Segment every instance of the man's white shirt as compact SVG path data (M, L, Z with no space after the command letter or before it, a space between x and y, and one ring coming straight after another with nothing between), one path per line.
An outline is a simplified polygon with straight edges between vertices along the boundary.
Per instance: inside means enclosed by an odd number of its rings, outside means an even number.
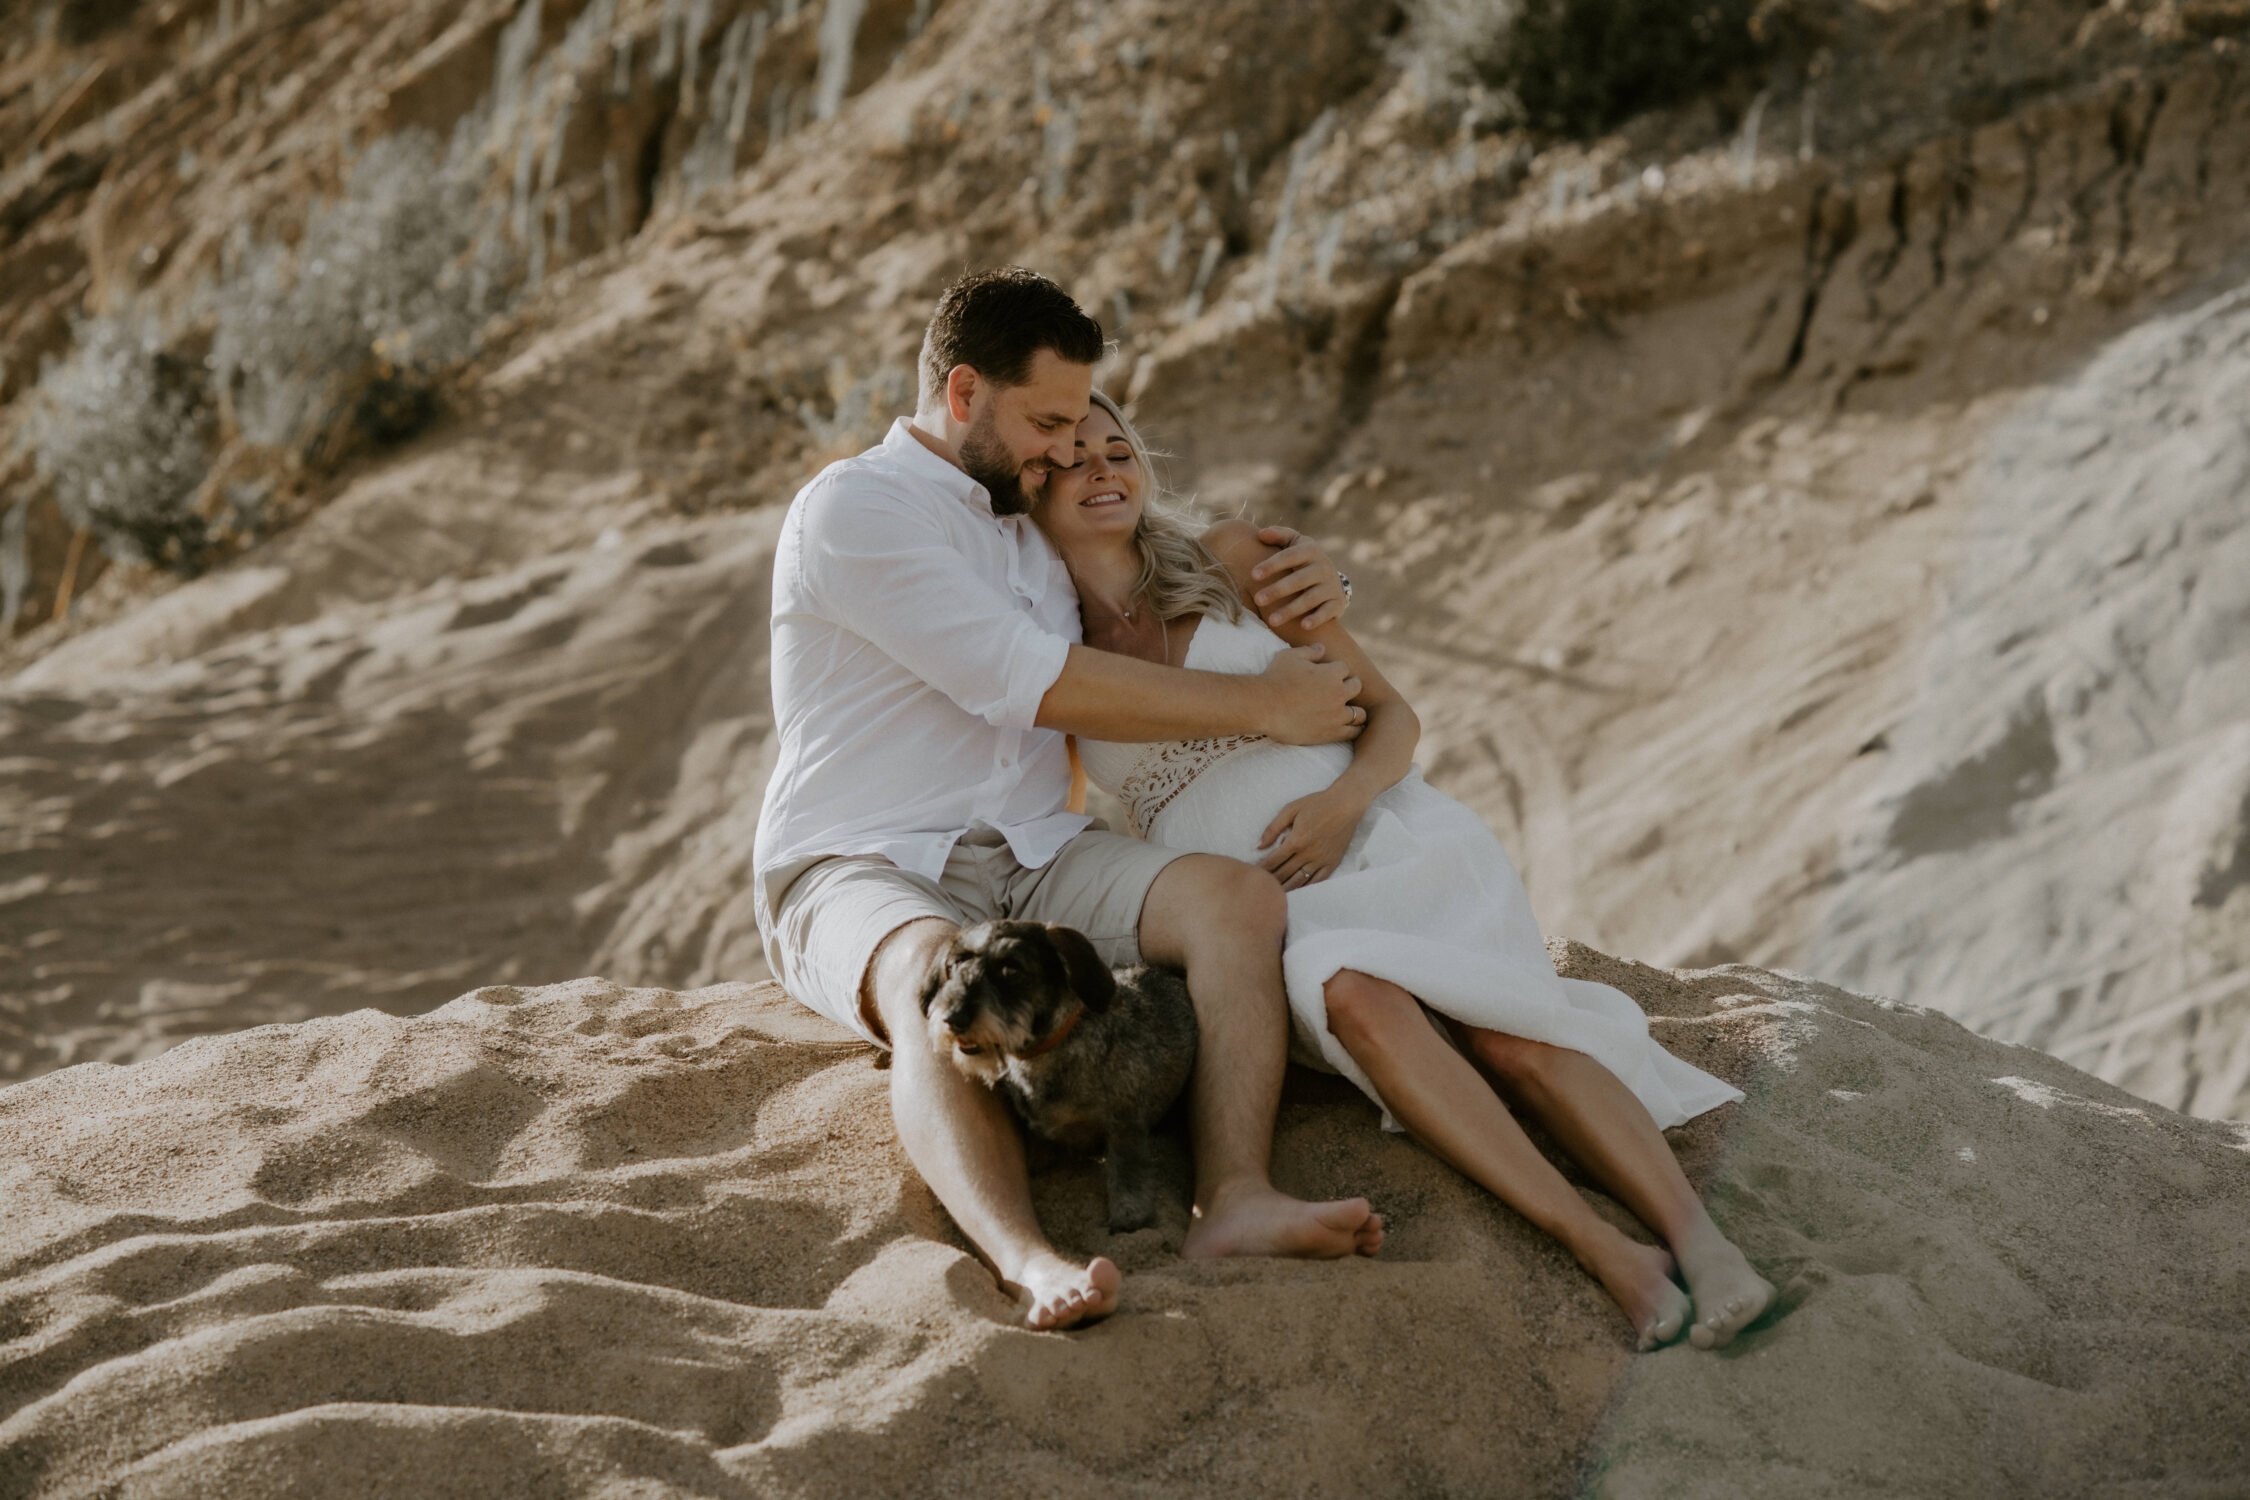
M973 826L993 828L1025 867L1043 866L1092 820L1066 811L1070 778L1063 734L1034 725L1041 700L1062 673L1070 644L1082 639L1077 599L1063 564L1027 517L995 517L986 489L920 443L901 417L878 446L827 467L796 495L784 524L774 570L771 681L779 746L756 837L754 871L763 910L813 859L870 853L935 880L957 840Z

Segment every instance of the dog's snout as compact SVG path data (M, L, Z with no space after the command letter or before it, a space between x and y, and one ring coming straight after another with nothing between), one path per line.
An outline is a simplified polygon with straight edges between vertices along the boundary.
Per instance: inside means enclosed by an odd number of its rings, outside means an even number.
M939 996L931 1006L929 1014L934 1031L941 1041L968 1055L977 1055L983 1048L968 1037L974 1026L978 1009L965 989L957 987Z

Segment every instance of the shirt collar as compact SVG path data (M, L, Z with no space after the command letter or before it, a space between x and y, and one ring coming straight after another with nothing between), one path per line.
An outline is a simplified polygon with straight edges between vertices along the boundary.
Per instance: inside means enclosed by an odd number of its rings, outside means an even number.
M911 431L911 418L896 417L880 447L887 456L907 472L988 516L993 514L988 491L955 464L932 451Z

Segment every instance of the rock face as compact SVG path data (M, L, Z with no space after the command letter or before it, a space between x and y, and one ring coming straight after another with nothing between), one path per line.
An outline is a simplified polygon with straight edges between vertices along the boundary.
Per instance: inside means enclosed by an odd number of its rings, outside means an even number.
M1063 1161L1036 1178L1040 1214L1064 1245L1112 1254L1129 1270L1123 1311L1087 1332L1028 1334L901 1158L869 1051L765 987L630 991L601 981L479 990L412 1020L369 1011L194 1041L135 1067L74 1066L0 1093L0 1483L21 1496L418 1493L915 1494L960 1490L1254 1494L2217 1495L2240 1483L2250 1387L2250 1158L2239 1130L2151 1107L2045 1056L1974 1035L1941 1015L1743 967L1676 975L1558 945L1562 971L1624 986L1671 1048L1743 1085L1749 1096L1673 1135L1713 1211L1782 1288L1781 1307L1724 1357L1679 1348L1633 1357L1624 1320L1554 1244L1377 1121L1355 1091L1309 1074L1293 1078L1277 1139L1279 1180L1302 1192L1369 1191L1391 1220L1385 1256L1349 1264L1183 1263L1184 1153L1159 1227L1108 1237L1097 1168Z
M2054 1052L2144 1095L2207 1115L2242 1115L2250 1098L2250 437L2238 417L2250 400L2250 294L2239 291L2144 326L1993 431L1971 485L1978 495L1918 702L1894 732L1872 819L1847 856L1847 874L1807 964L1842 981L1909 995L1947 995L1947 1009L1985 1032Z
M148 302L188 320L235 224L284 238L370 135L483 121L510 223L542 279L447 392L450 417L418 441L315 478L284 533L189 584L113 570L49 624L69 540L21 459L0 476L0 571L25 625L0 664L0 1079L93 1058L130 1062L191 1035L372 1005L411 1013L472 984L607 976L671 988L761 975L742 875L765 755L763 548L776 508L819 463L871 440L902 405L929 301L960 265L1013 258L1049 269L1102 315L1120 344L1104 370L1204 503L1305 525L1346 555L1363 590L1352 623L1422 712L1430 779L1477 808L1518 857L1546 927L1678 964L1809 964L2044 1044L2164 1102L2216 1117L2249 1112L2239 765L2223 543L2241 513L2225 402L2184 374L2139 373L2155 349L2224 384L2249 206L2250 105L2229 7L1804 3L1776 8L1827 40L1821 72L1774 75L1765 101L1706 99L1582 145L1497 129L1429 53L1428 13L1306 1L792 5L227 2L0 15L0 434L75 313ZM2081 411L2099 413L2103 447L2052 447ZM2089 501L2058 545L2034 544L2069 495ZM2019 748L2049 772L1998 774Z

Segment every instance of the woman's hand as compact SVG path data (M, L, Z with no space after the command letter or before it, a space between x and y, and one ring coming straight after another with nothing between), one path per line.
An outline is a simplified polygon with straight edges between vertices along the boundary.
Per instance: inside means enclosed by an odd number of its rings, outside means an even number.
M1301 889L1328 877L1338 868L1367 805L1332 787L1289 803L1276 815L1263 834L1259 848L1265 852L1259 862L1288 890Z
M1251 602L1269 625L1277 627L1294 621L1307 632L1342 616L1349 600L1339 571L1319 544L1286 527L1267 527L1256 534L1261 542L1284 549L1252 567L1251 576L1260 585Z

